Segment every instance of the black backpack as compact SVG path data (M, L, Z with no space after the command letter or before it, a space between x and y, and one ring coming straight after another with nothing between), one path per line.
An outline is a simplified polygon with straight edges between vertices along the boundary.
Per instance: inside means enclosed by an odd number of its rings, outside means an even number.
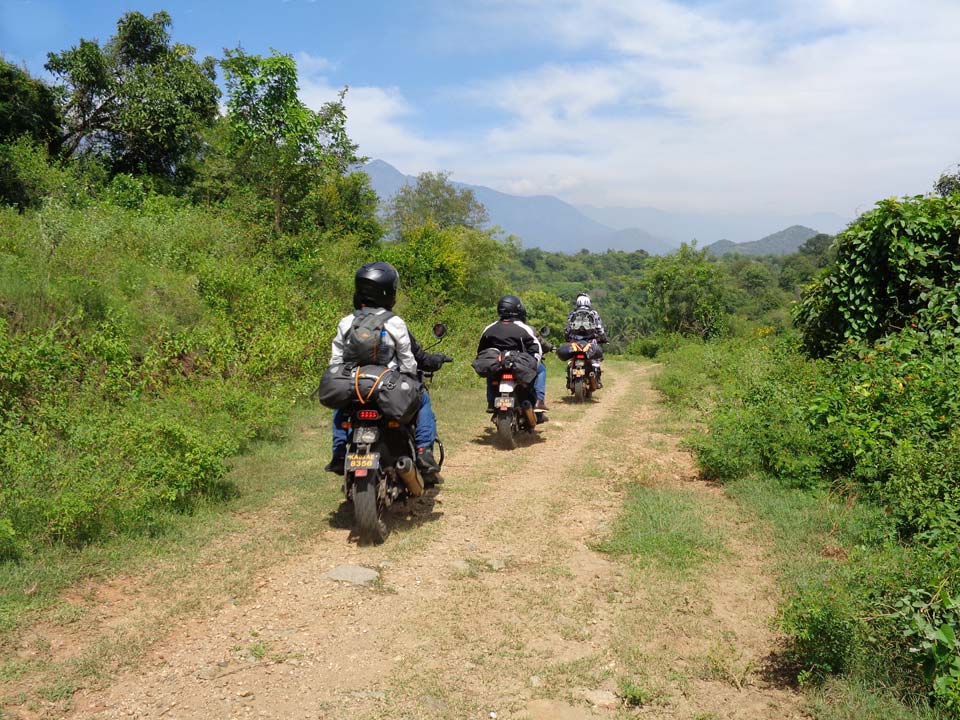
M386 347L384 342L386 335L385 325L395 314L385 310L378 313L376 309L368 308L361 308L354 313L354 319L349 329L345 333L343 343L343 363L348 366L369 365L386 365L391 358L393 350Z

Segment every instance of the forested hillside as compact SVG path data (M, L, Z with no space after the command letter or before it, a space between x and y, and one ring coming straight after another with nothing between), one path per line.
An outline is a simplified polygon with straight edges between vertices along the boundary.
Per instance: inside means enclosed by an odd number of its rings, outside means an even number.
M174 41L169 14L124 14L109 42L83 41L48 58L55 88L0 60L0 651L25 609L55 596L67 578L39 588L34 578L45 557L124 538L164 534L171 517L228 501L238 491L225 479L228 466L254 439L280 439L294 405L305 402L326 365L336 320L351 309L353 272L364 262L380 258L398 266L402 285L397 310L420 338L438 321L452 328L445 350L459 359L437 381L452 388L474 379L468 363L482 328L495 317L496 298L508 291L522 295L534 324L560 329L576 293L589 292L611 333L609 351L665 363L657 382L668 401L689 413L699 430L688 439L704 476L724 484L792 553L778 570L785 598L779 621L790 642L777 668L805 685L831 689L906 717L960 716L960 431L960 196L956 176L943 176L930 196L883 200L835 237L813 234L791 255L716 257L692 244L659 258L641 251L565 254L521 247L514 239L484 228L487 211L473 192L428 172L399 191L384 214L365 174L353 171L365 158L347 133L343 92L316 112L299 101L296 61L282 52L260 57L234 48L219 58L197 58L194 49Z

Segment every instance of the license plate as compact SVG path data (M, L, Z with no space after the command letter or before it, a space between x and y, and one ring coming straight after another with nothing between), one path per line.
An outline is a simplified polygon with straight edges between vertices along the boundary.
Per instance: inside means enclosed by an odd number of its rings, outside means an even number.
M572 371L572 375L575 377L583 377L585 374L585 370L582 368L574 368Z
M502 392L513 392L515 388L514 382L509 381L501 381L498 389Z
M368 470L378 467L379 461L380 453L369 453L365 454L347 454L345 469L349 472L360 470Z
M511 396L500 396L496 398L495 406L500 409L509 409L514 407L514 398Z

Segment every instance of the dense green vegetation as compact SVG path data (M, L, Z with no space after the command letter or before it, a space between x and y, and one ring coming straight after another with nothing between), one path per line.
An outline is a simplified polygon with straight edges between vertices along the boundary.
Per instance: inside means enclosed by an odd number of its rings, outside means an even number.
M361 151L347 135L343 94L315 112L298 100L296 64L282 53L261 57L230 49L220 61L195 59L193 49L173 42L168 14L126 14L109 43L87 42L49 57L48 68L61 82L55 89L0 60L0 590L5 570L28 567L51 548L65 552L115 537L163 533L172 516L237 493L224 479L230 461L253 440L282 434L291 408L310 394L326 362L335 321L350 308L352 272L365 261L384 258L400 268L403 286L397 309L421 339L436 320L451 325L445 350L462 360L437 377L444 385L474 382L468 359L501 293L521 293L534 323L562 327L575 294L589 291L611 332L611 349L666 362L659 384L669 399L702 414L704 427L689 440L703 471L771 522L783 545L810 562L785 563L782 626L792 639L789 665L805 683L842 675L886 708L902 701L960 714L960 438L953 419L960 413L960 197L956 175L939 178L935 196L883 201L834 239L818 234L792 257L715 257L690 245L665 258L638 252L553 254L482 229L485 208L441 174L424 174L383 212L365 174L354 172ZM0 630L14 608L0 596ZM219 66L227 97L214 81Z
M840 234L835 243L836 260L822 277L807 288L795 314L802 338L765 336L676 349L669 357L661 388L674 400L705 409L708 426L690 440L706 476L728 484L761 480L785 495L799 493L835 518L831 523L809 523L814 543L832 557L811 570L789 574L782 624L793 640L790 659L802 680L814 681L840 673L889 690L909 701L926 700L951 717L960 712L960 565L956 551L960 531L960 437L954 421L960 411L960 359L957 342L957 289L960 278L958 195L883 201ZM841 513L829 508L855 502L857 512Z

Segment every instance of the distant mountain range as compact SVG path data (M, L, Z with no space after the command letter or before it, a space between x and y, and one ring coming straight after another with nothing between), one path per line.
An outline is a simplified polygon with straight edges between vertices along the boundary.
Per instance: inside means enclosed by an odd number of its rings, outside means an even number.
M800 225L795 225L755 241L740 243L735 243L725 239L707 246L708 251L716 255L722 255L735 253L749 256L772 255L784 255L794 253L810 238L818 234L816 230Z
M786 226L801 224L799 220L783 216L717 216L666 212L650 208L605 208L586 206L576 207L552 196L518 196L499 192L487 187L454 182L457 187L470 189L486 208L492 225L498 226L505 232L519 237L525 247L539 247L545 250L572 253L585 248L598 253L609 249L627 251L644 250L653 255L667 254L678 248L681 242L697 239L700 245L722 239L744 242ZM415 184L417 178L402 173L385 161L373 160L363 167L382 203L388 202L404 185ZM804 224L814 225L824 232L836 232L847 223L838 216L822 214L805 219Z

